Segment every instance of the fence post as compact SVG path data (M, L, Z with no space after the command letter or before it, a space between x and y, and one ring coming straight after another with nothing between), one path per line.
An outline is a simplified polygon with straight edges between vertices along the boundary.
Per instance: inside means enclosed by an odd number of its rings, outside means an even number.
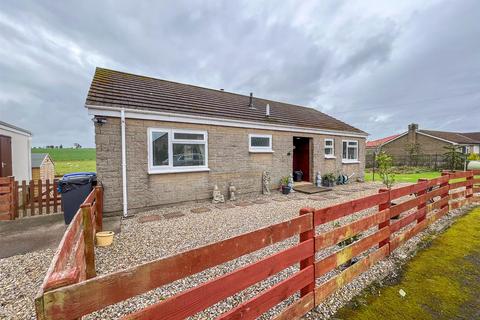
M390 189L384 188L380 189L379 189L378 193L381 193L388 192L388 198L387 202L379 204L378 208L379 212L388 209L391 205L391 198ZM377 226L379 230L384 228L390 225L390 217L389 215L388 219L382 222ZM389 237L379 242L379 248L389 244L390 240L390 234Z
M91 206L88 204L82 204L80 208L81 208L81 213L83 216L83 229L84 241L85 245L84 247L86 267L86 278L88 279L92 278L96 276L95 263L94 240L93 229L91 215Z
M425 220L426 216L426 211L427 199L426 199L416 207L418 211L425 209L425 212L417 219L417 223L419 223L424 220ZM418 183L425 183L425 189L423 189L416 193L419 198L427 193L428 179L420 178L422 179L418 179Z
M473 182L474 176L473 171L470 171L470 175L466 177L467 182L471 183L469 184L471 185L466 186L466 195L467 205L470 201L471 202L473 195Z
M95 187L96 199L96 224L97 232L103 230L103 189L100 185Z
M302 208L300 211L300 216L312 213L312 229L307 231L300 234L300 243L310 240L314 240L315 230L315 226L313 217L314 215L314 210L311 208ZM311 256L305 259L300 261L300 271L310 266L314 266L315 252L315 247L313 244L313 251ZM315 274L310 284L301 289L300 294L301 298L309 293L314 291L315 285Z
M449 207L449 192L450 188L447 189L445 193L441 195L442 200L446 198L447 199L446 203L443 203L440 208L440 210L444 209L445 207ZM450 179L440 184L440 188L451 185L450 184ZM443 172L442 171L441 176L448 176L451 175L447 172Z

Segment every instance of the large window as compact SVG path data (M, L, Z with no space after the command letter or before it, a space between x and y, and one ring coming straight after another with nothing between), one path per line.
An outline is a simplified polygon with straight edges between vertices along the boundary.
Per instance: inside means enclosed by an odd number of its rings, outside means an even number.
M358 162L358 141L350 140L343 140L342 143L342 161L345 162Z
M333 158L335 157L334 150L334 139L325 139L324 142L324 149L325 157L328 158Z
M149 128L148 133L149 144L148 151L149 173L182 172L191 171L199 171L208 170L208 159L207 136L207 132L201 131L197 131L170 129L165 129Z
M272 152L272 135L253 134L249 134L249 151L252 152Z

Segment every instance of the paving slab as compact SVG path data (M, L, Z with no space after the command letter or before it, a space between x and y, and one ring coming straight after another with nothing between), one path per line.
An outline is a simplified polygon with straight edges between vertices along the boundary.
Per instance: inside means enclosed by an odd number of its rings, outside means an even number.
M146 223L160 220L164 217L160 215L148 215L146 216L142 216L138 218L138 222L141 223Z
M198 207L200 208L196 208L189 210L193 213L203 213L211 211L211 209L207 207Z
M228 209L235 208L235 205L231 203L225 203L223 204L218 204L214 206L218 209Z
M167 219L171 219L185 216L185 214L183 212L179 211L174 211L176 212L172 212L163 214L163 216Z
M245 207L253 205L253 203L248 201L242 201L235 203L235 205L241 207Z

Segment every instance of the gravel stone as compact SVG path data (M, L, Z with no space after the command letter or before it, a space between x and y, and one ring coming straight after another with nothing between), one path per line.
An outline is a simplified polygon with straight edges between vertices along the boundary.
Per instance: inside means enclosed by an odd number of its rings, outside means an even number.
M261 204L257 203L244 207L237 207L226 210L226 203L208 208L206 201L201 208L198 203L158 209L138 214L132 219L122 220L122 233L116 234L113 244L109 247L96 247L96 266L98 275L110 273L201 246L297 217L300 209L304 207L324 207L376 193L381 184L375 183L353 183L349 185L335 187L335 190L348 190L354 188L361 190L335 199L325 199L326 195L317 200L306 194L299 193L282 195L276 190L269 196L240 195L238 202L262 200L269 202ZM35 319L33 299L42 282L53 255L54 250L43 250L0 260L0 319ZM84 319L108 319L117 318L152 304L263 258L298 243L298 235L263 249L186 278L100 310L84 317ZM313 311L306 315L306 319L326 319L373 281L379 281L396 272L398 263L405 263L414 253L423 236L430 232L437 232L449 224L456 217L467 211L467 209L452 211L432 226L406 243L389 257L379 262L351 283L339 290ZM271 277L224 300L196 315L191 319L211 319L253 297L260 292L285 279L298 270L298 263ZM298 298L298 294L281 303L260 318L269 319ZM373 208L339 219L339 224L344 225L377 210ZM142 224L141 220L149 216L162 216L179 212L187 213L174 219L164 219ZM317 253L317 259L333 253L339 247L332 247ZM316 234L333 229L333 222L317 227ZM327 279L339 271L333 271L320 278L317 282ZM374 232L375 227L362 233L362 238ZM199 209L207 209L208 214L195 214ZM281 202L271 200L275 198L286 200Z

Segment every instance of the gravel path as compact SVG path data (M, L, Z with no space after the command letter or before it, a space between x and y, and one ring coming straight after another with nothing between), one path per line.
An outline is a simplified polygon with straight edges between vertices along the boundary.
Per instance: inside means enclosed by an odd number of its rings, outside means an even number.
M253 204L249 202L257 199L245 197L237 201L246 206L225 206L220 208L209 203L180 206L142 213L133 218L122 222L122 233L115 236L114 244L108 248L97 248L96 253L98 274L105 274L183 251L296 217L300 208L308 206L318 208L376 193L379 184L366 183L335 187L335 191L326 194L314 195L295 193L286 197L277 193L269 197L258 197L268 202L261 204ZM53 254L51 250L45 250L0 260L0 319L34 319L33 298L42 280ZM298 242L298 236L214 268L101 310L84 318L86 319L115 318L139 309L186 289L269 255ZM340 301L348 301L350 294L356 290L360 291L363 287L375 279L381 278L393 270L391 258L377 264L371 273L367 272L352 284L355 290L348 290L346 295L341 289L334 299L309 314L307 318L326 318L340 306ZM284 279L297 270L297 266L292 266L284 271L217 304L197 315L195 319L209 319L254 296L261 291ZM263 318L268 318L294 300L289 299L266 314ZM373 210L367 210L342 220L341 225L358 217L370 214ZM191 209L210 208L210 212L192 213ZM142 219L152 216L160 217L149 222L139 223ZM321 228L325 230L333 227L330 223ZM169 214L175 218L166 219L163 214ZM324 199L333 195L339 196L334 199ZM289 201L277 201L285 198ZM313 198L323 197L323 200Z

